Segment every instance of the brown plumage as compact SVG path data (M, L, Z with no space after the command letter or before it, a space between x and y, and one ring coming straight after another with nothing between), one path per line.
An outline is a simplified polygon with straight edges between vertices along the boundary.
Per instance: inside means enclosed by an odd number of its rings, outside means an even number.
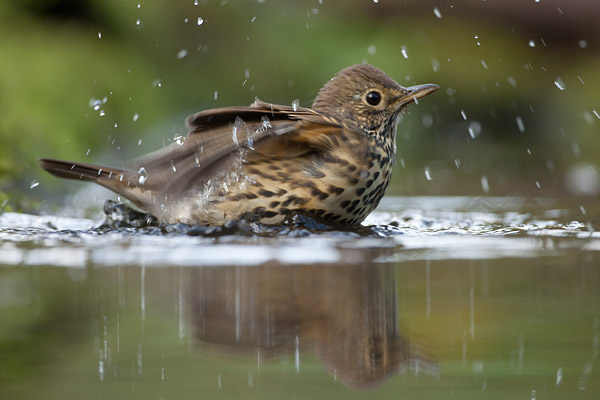
M396 152L395 140L398 117L408 104L437 90L436 84L403 88L377 68L369 65L355 65L341 71L321 89L311 109L295 106L274 105L257 100L249 107L230 107L203 111L189 117L186 122L190 132L185 138L162 149L133 161L130 168L119 169L88 164L47 159L40 159L41 167L58 177L93 181L121 195L166 223L182 222L218 225L229 219L251 219L266 223L280 223L290 212L302 212L333 222L350 225L360 223L377 206L390 180Z

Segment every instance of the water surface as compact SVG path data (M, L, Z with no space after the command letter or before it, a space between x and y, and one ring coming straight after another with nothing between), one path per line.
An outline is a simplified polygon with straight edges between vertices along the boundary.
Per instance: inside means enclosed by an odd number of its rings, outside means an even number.
M5 213L0 220L0 398L38 399L125 398L185 399L190 398L453 398L596 399L600 393L598 357L600 346L600 241L595 229L598 213L593 201L575 200L500 198L387 198L365 223L374 227L365 231L319 230L304 227L207 237L131 229L97 230L102 221Z

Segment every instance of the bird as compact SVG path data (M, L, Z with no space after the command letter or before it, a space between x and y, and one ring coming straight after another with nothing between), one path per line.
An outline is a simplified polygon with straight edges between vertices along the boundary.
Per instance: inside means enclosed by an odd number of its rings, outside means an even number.
M396 134L398 125L407 106L436 91L440 86L431 84L403 87L378 68L367 64L357 64L341 70L320 89L310 108L301 107L296 100L291 106L271 104L257 99L249 106L216 108L195 113L185 120L189 133L161 149L130 161L125 168L114 168L86 163L44 158L39 159L41 167L57 177L94 182L110 189L166 224L180 223L219 226L230 220L243 220L270 225L282 224L290 215L300 213L331 224L351 226L358 225L377 207L389 184L396 157Z

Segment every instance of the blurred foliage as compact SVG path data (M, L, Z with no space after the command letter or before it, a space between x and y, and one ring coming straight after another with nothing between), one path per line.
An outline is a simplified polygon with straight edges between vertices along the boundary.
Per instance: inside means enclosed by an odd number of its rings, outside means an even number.
M204 108L248 104L257 96L267 101L289 104L296 98L308 107L321 85L339 70L354 63L369 62L383 69L401 84L436 83L443 87L439 92L411 109L398 130L398 166L389 194L487 194L504 195L558 195L573 187L572 194L598 194L600 187L596 163L600 140L597 134L600 123L599 29L593 21L600 7L593 2L548 0L540 3L463 1L459 4L443 1L372 2L335 0L298 2L202 0L155 1L129 0L10 0L0 3L0 136L0 189L6 193L45 198L82 187L54 180L38 168L35 159L44 156L119 165L123 160L160 147L174 136L185 132L183 117ZM572 168L583 163L590 172L582 178ZM554 83L559 77L565 84L563 91ZM28 189L34 179L42 182L37 188Z

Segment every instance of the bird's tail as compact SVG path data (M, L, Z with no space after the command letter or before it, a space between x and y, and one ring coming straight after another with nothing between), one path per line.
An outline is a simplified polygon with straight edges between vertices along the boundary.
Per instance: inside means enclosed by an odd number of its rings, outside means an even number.
M102 179L116 180L122 182L128 180L128 175L127 171L121 169L96 165L92 164L59 160L55 159L41 158L39 162L42 168L53 175L62 178L95 182L102 184Z
M93 182L99 184L128 199L141 208L150 212L157 212L152 207L154 196L153 190L145 190L142 181L138 175L129 171L122 169L85 163L43 158L39 159L40 165L43 169L56 176L62 178Z

